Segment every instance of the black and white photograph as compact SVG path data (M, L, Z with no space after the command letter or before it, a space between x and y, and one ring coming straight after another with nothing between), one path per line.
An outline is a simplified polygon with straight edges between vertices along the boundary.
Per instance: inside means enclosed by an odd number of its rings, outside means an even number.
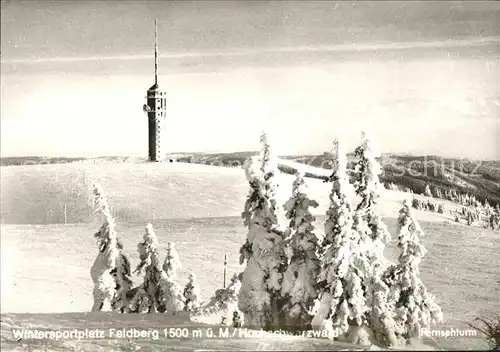
M437 351L498 351L500 344L500 1L226 0L167 1L135 0L1 0L0 141L1 351Z

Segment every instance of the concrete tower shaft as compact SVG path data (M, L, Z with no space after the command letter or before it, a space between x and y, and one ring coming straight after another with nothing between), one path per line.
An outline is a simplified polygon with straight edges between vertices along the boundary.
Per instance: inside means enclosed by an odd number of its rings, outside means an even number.
M160 91L158 83L158 71L159 67L158 50L157 25L157 20L155 20L155 48L154 53L155 57L154 70L154 84L147 90L146 103L143 108L147 112L148 118L148 156L150 161L163 161L166 154L162 147L163 141L162 141L165 128L166 110L166 93L161 91Z

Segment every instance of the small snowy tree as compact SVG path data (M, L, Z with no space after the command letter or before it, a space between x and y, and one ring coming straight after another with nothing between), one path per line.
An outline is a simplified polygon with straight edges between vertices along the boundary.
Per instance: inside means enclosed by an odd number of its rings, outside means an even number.
M286 216L290 221L290 238L287 239L289 255L287 269L284 275L282 287L282 295L287 300L283 309L286 316L286 328L292 330L299 329L303 331L309 327L312 318L311 311L314 305L314 301L317 297L316 279L320 268L318 239L313 231L315 218L310 212L309 208L318 206L317 202L308 198L303 174L298 173L293 184L292 196L285 204Z
M238 299L242 284L240 280L240 275L234 274L228 286L224 291L224 293L221 298L221 300L227 312L226 321L230 322L229 321L229 314L232 314L231 323L232 327L241 327L244 321L244 317L243 313L239 310L238 305Z
M234 274L228 287L226 288L216 290L215 294L204 307L195 310L195 316L210 315L222 313L221 323L227 325L232 325L239 328L243 323L243 313L238 308L238 298L241 287L240 275Z
M442 312L434 298L427 290L420 278L419 265L427 252L424 246L420 245L419 237L423 236L423 232L412 214L409 203L406 200L399 214L398 223L399 230L398 245L400 252L398 264L389 267L385 275L385 280L390 288L390 305L394 311L395 333L406 340L419 334L420 329L430 327L430 325L438 323L442 321Z
M466 217L466 221L468 226L472 226L474 221L472 214L470 211L468 211Z
M350 187L346 171L347 167L346 157L341 148L339 142L335 140L332 154L333 173L330 179L332 183L332 190L330 194L330 203L325 224L325 236L322 242L323 257L321 271L318 278L319 294L312 323L313 329L326 329L331 330L336 329L339 334L346 334L351 324L363 325L364 315L367 310L360 272L356 265L354 258L359 247L359 238L357 228L353 230L353 214L348 199L348 195Z
M279 172L277 158L271 153L266 133L261 136L261 151L259 157L251 163L246 164L246 174L250 187L250 192L245 205L245 209L242 215L245 225L249 229L246 241L240 251L240 264L247 263L242 278L242 286L239 297L239 309L245 314L245 322L250 326L268 329L275 329L280 323L281 310L284 302L281 293L281 284L286 266L287 260L284 250L284 236L280 220L281 210L277 201L276 190L278 186L275 178Z
M144 281L142 287L147 296L146 300L150 306L146 308L149 313L164 312L166 311L165 293L167 286L167 276L160 263L159 254L157 249L158 243L157 237L151 224L146 224L143 241L138 244L138 250L140 257L140 262L137 267L136 272L140 273L144 273Z
M129 303L130 313L149 313L151 305L149 296L144 287L144 282L130 290L129 295Z
M200 303L200 289L196 280L195 274L191 273L188 280L189 280L184 289L183 294L185 302L184 310L191 312L195 310L199 307Z
M490 226L492 230L494 230L498 228L500 229L500 213L499 213L495 211L493 212L492 212L488 219L489 225Z
M166 256L162 267L168 276L174 279L177 277L177 270L181 268L182 266L177 252L175 248L175 243L169 242L167 245Z
M123 248L117 237L114 218L112 217L110 209L100 185L94 184L93 187L94 203L97 210L104 216L104 221L101 227L94 237L96 237L99 251L97 256L91 269L91 274L94 284L93 296L94 300L92 311L108 311L117 310L124 313L128 312L129 301L127 295L130 290L132 285L130 263L128 259L123 252Z
M428 183L425 188L424 193L425 196L432 197L432 193L429 185Z
M443 198L442 192L441 192L440 188L436 187L433 188L433 193L434 197L439 198Z
M427 209L430 211L434 212L436 209L436 205L428 200L427 203Z
M412 201L412 207L416 209L421 209L421 204L419 200L415 198L413 198Z
M484 208L485 213L487 216L491 215L491 213L493 209L490 205L487 199L484 202L483 208Z
M183 310L185 305L184 300L183 291L181 285L176 281L177 273L177 269L181 267L181 263L175 247L175 243L168 243L166 257L163 265L163 269L166 274L166 282L164 294L165 294L166 308L168 312L177 312Z

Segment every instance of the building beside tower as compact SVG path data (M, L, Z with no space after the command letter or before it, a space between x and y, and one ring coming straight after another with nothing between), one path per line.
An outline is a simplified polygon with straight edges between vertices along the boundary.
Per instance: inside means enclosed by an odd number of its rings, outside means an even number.
M161 91L158 84L158 49L157 26L157 20L155 20L155 50L154 55L155 59L154 68L154 84L147 90L146 103L143 107L144 111L147 113L148 121L148 156L149 160L155 162L164 161L166 153L162 139L164 138L163 134L165 130L166 110L166 93Z

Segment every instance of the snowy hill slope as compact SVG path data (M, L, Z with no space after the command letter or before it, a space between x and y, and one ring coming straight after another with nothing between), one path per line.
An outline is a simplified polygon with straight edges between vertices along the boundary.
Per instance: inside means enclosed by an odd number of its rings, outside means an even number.
M338 351L358 351L369 350L369 346L362 346L306 336L293 336L276 333L229 328L225 326L199 324L191 322L188 316L184 314L174 316L166 314L124 315L113 313L67 313L65 314L41 314L17 315L11 314L3 315L1 325L2 331L1 336L2 350L9 351L39 350L62 351L73 350L84 351L131 351L138 350L153 351L168 350L197 351L252 350L256 351L271 350L291 350ZM41 332L59 332L62 336L46 339L34 339L23 335L23 329ZM419 341L410 349L427 350L437 347L430 341ZM73 332L73 336L61 334ZM79 339L77 333L81 334Z
M103 164L99 165L77 164L14 167L2 169L2 215L13 220L45 223L49 225L2 225L2 275L1 296L2 320L16 312L74 312L90 310L92 286L89 270L96 253L93 235L100 224L90 216L88 202L88 188L94 179L102 185L118 219L117 229L134 268L138 261L136 246L142 236L146 222L152 221L160 242L159 250L163 258L168 241L175 242L183 265L179 273L180 283L184 285L190 270L199 278L203 299L208 299L222 284L223 254L228 254L228 275L241 271L238 261L238 251L245 238L246 231L239 216L248 191L248 186L242 170L189 164ZM500 309L496 299L498 289L492 285L498 274L494 262L495 255L500 249L500 238L493 231L456 225L447 221L446 216L434 213L417 211L417 215L427 236L422 241L429 251L421 267L423 281L436 296L445 314L445 328L467 328L465 322L471 321L477 316ZM384 190L378 208L393 235L396 231L395 218L404 198L411 195L399 192ZM310 196L321 204L314 212L319 216L316 224L318 233L322 233L323 214L328 204L329 185L315 179L308 179ZM283 202L289 194L293 176L281 175L283 182L280 192ZM67 206L67 222L82 220L87 223L61 224L63 203ZM388 257L394 261L396 250L393 242L387 249ZM29 319L30 314L25 316L10 316L15 320ZM77 319L83 325L89 315L83 315ZM237 345L233 348L257 348L252 345L244 346ZM446 207L453 208L453 204L444 201Z
M358 351L381 350L376 346L364 346L314 337L311 332L305 332L295 335L285 334L279 331L274 333L242 328L234 328L221 325L211 325L192 322L187 314L181 313L174 316L169 314L123 314L98 312L94 313L32 314L3 314L1 324L1 337L2 351L122 351L226 351L270 351L274 350L301 351ZM421 339L413 339L408 346L396 350L454 350L483 349L487 346L482 338L437 339L425 337ZM46 334L47 338L35 338L29 333Z
M315 338L279 335L257 331L248 332L243 329L236 329L219 326L191 323L189 317L183 314L175 316L164 314L132 315L124 315L113 313L71 313L67 314L5 315L2 318L2 350L26 350L28 347L53 351L66 350L116 350L144 350L148 351L169 350L195 351L200 350L331 350L366 350L367 348ZM26 338L19 340L17 334L22 333L22 328L41 331L68 332L75 331L82 332L82 338L65 337L37 340ZM131 333L136 332L141 332L145 335L141 337L124 337L120 334L123 329ZM226 329L229 336L225 335Z
M130 221L146 221L157 219L239 216L248 190L248 185L242 169L180 163L104 163L100 164L69 164L31 165L1 168L1 202L2 224L41 224L64 223L65 207L67 224L92 221L90 205L91 194L90 189L92 182L96 181L100 183L108 196L117 220ZM404 198L412 196L404 193L391 191L383 189L379 209L383 216L395 217ZM323 214L328 204L329 185L317 179L307 179L312 198L317 200L320 205L315 211L319 214ZM280 189L283 203L290 193L293 176L282 173L283 185ZM419 216L427 221L441 221L442 217L437 214L421 212ZM314 173L329 171L302 165ZM443 201L450 208L459 207L449 202ZM292 167L298 164L286 160Z
M1 313L28 312L32 313L89 311L92 305L92 283L89 271L97 252L93 235L100 225L95 224L42 225L2 225L1 255L2 259ZM430 222L420 222L427 236L421 240L429 252L421 265L422 277L427 286L437 297L444 312L446 322L454 326L459 325L491 310L499 310L500 306L496 298L498 287L493 284L498 276L498 268L493 260L500 249L500 236L490 230ZM228 262L227 271L229 277L242 270L239 264L239 249L245 239L246 230L240 217L226 218L183 219L156 221L152 222L159 240L159 251L163 259L168 241L175 242L182 264L178 274L181 285L186 284L189 272L193 271L198 278L203 300L210 298L223 285L223 260L226 253ZM134 268L138 263L137 243L142 239L145 224L141 222L126 223L118 222L117 230ZM389 259L395 260L397 252L396 243L392 242L386 250ZM395 219L385 219L391 233L395 236ZM322 234L324 217L319 217L316 223L317 233ZM55 305L53 297L58 297Z

